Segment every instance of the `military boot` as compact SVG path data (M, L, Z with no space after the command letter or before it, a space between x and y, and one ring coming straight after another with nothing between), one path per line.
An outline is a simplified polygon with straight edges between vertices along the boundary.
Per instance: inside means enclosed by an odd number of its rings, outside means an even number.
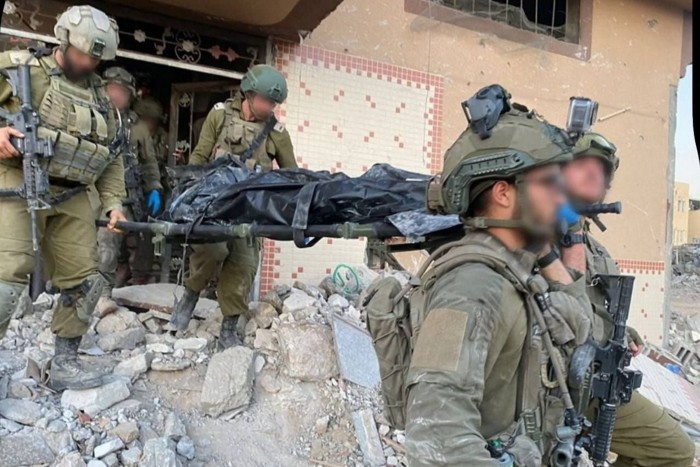
M199 293L185 286L185 290L182 297L176 303L169 323L179 330L186 330L190 321L199 297Z
M55 355L52 360L49 372L49 379L48 386L55 391L62 391L66 389L86 389L96 387L102 385L102 373L85 367L81 363L78 358L78 350L82 338L63 338L56 336L55 341Z
M243 344L238 334L237 329L238 320L239 316L224 316L222 323L220 334L218 342L223 349L227 349L231 347L238 346Z

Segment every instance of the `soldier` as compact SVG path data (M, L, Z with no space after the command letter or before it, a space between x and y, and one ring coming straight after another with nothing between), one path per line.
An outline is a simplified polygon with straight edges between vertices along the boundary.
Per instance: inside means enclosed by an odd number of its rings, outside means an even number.
M144 207L146 194L148 194L148 212L154 216L160 211L162 190L154 143L146 124L139 120L138 112L130 111L130 105L136 94L134 77L125 68L113 67L104 71L107 93L120 115L122 122L122 133L121 144L117 151L124 163L127 188L127 196L125 214L128 219L138 221L145 220ZM148 282L152 270L153 248L150 236L135 234L122 235L103 228L98 231L100 270L107 281L97 305L98 315L103 316L116 310L117 305L111 297L113 288L124 284L130 271L133 283L143 284ZM121 271L118 277L118 267Z
M692 465L695 453L694 445L679 423L671 417L662 409L635 391L629 404L619 406L612 441L612 451L619 455L614 466L677 467L687 467ZM589 204L602 202L619 165L619 159L616 154L616 147L600 134L588 132L578 140L574 149L574 160L564 167L563 172L568 193L575 202ZM560 244L564 264L586 274L586 282L591 285L587 290L595 314L593 322L593 338L602 344L608 340L612 332L612 321L606 309L604 291L593 283L592 278L598 274L621 274L609 252L591 235L590 220L585 220L583 233L568 233ZM632 331L629 336L629 346L635 356L640 352L644 342L637 333ZM584 250L572 251L572 245L584 244ZM593 414L595 408L591 408L589 416Z
M134 107L134 111L137 113L145 131L152 138L155 152L155 156L160 174L160 184L163 190L167 190L167 172L166 172L168 152L168 132L162 127L163 111L162 104L150 95L139 100Z
M240 92L233 98L215 105L206 118L198 144L190 158L189 164L204 164L227 154L238 155L251 169L272 170L274 160L282 168L297 167L289 134L274 116L274 108L287 98L287 85L283 76L273 67L265 65L256 65L247 72L241 83ZM190 264L190 274L185 283L185 293L176 305L170 322L180 330L187 327L200 293L219 272L217 294L224 317L219 340L220 345L225 348L241 343L236 331L238 316L248 311L248 299L257 269L259 258L259 244L256 240L252 246L248 239L236 239L229 242L194 246Z
M51 329L55 335L55 355L52 360L49 385L56 390L93 387L101 384L101 375L82 364L78 358L78 348L105 282L97 266L97 235L94 213L85 187L95 184L113 232L116 222L125 220L121 202L125 194L123 161L109 150L116 133L114 113L101 80L94 72L101 61L114 59L118 45L117 23L104 13L90 6L71 6L59 18L53 30L61 45L52 51L11 51L0 54L0 68L7 69L26 62L31 69L32 104L39 114L42 124L39 136L48 136L54 143L52 158L40 162L50 178L52 198L48 200L52 207L39 212L38 221L46 273L54 288L60 289L61 297L52 319ZM30 229L30 219L25 200L3 200L0 204L0 332L4 334L20 294L25 287L34 262ZM22 159L9 139L24 137L17 129L7 126L0 129L0 188L13 188L23 183ZM10 84L3 77L0 81L0 103L9 111L19 106L18 98L12 96ZM72 193L70 197L54 198L62 193Z
M545 316L557 316L555 328L549 320L546 326L557 348L566 349L586 341L589 307L582 275L572 277L545 240L553 233L558 208L564 201L559 164L571 160L569 137L561 130L516 107L502 115L485 140L470 126L446 153L442 177L429 188L429 204L438 210L459 215L472 229L437 261L417 292L425 301L418 311L411 297L411 319L425 317L414 329L415 344L407 376L406 446L411 467L444 465L493 466L502 465L495 459L513 457L517 466L547 466L557 437L554 431L562 422L562 402L555 392L547 392L544 380L548 378L542 362L559 360L547 350L538 320L528 284L538 283L549 287L552 306Z

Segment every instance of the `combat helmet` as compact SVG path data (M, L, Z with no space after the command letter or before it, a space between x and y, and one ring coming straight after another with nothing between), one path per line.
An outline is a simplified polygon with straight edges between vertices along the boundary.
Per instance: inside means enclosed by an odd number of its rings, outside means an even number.
M156 119L161 119L163 115L163 109L161 103L151 96L147 96L140 99L135 103L133 107L133 111L137 113L141 117L148 117Z
M111 60L115 58L119 43L118 28L116 21L100 10L88 5L72 6L59 16L54 29L54 34L63 47L70 45L85 53L101 60Z
M572 160L572 141L565 131L548 123L524 106L516 103L510 104L508 92L498 94L505 100L504 105L491 106L499 115L490 125L486 138L482 129L476 129L472 123L446 153L442 173L431 181L427 196L428 210L444 214L456 214L463 218L465 224L478 228L493 227L504 227L538 229L529 218L527 200L522 181L525 173L533 168L553 164L560 164ZM521 220L503 220L475 217L469 208L476 198L498 180L512 180L517 187L521 208Z
M131 94L132 98L136 95L136 82L134 76L125 69L121 67L110 67L104 71L103 78L109 83L114 83L119 84L127 88Z
M599 133L589 132L579 137L572 151L574 159L584 157L594 157L598 158L604 163L608 184L611 182L617 169L619 168L620 161L616 154L617 149L615 145Z
M245 74L241 82L240 88L243 93L253 92L263 96L278 104L284 102L287 97L288 91L286 80L282 74L272 66L260 64L252 67Z

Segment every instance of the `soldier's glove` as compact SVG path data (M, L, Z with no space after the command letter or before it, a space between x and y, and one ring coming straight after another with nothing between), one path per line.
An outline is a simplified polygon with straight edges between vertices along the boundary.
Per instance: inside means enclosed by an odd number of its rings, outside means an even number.
M581 217L568 202L559 207L557 215L558 221L561 227L562 233L579 231L582 228Z
M157 190L153 190L149 193L147 205L151 216L156 216L160 212L161 208L161 193Z

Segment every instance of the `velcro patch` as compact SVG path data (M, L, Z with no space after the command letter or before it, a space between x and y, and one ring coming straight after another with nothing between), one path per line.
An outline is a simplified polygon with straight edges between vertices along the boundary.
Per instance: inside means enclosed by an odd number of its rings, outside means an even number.
M281 132L283 132L285 128L285 125L281 122L277 122L274 127L273 126L274 131Z
M471 315L467 312L444 308L439 308L431 311L422 325L411 360L411 367L441 371L457 371L459 366L468 322Z
M224 102L217 102L213 107L214 110L223 110L225 105Z

